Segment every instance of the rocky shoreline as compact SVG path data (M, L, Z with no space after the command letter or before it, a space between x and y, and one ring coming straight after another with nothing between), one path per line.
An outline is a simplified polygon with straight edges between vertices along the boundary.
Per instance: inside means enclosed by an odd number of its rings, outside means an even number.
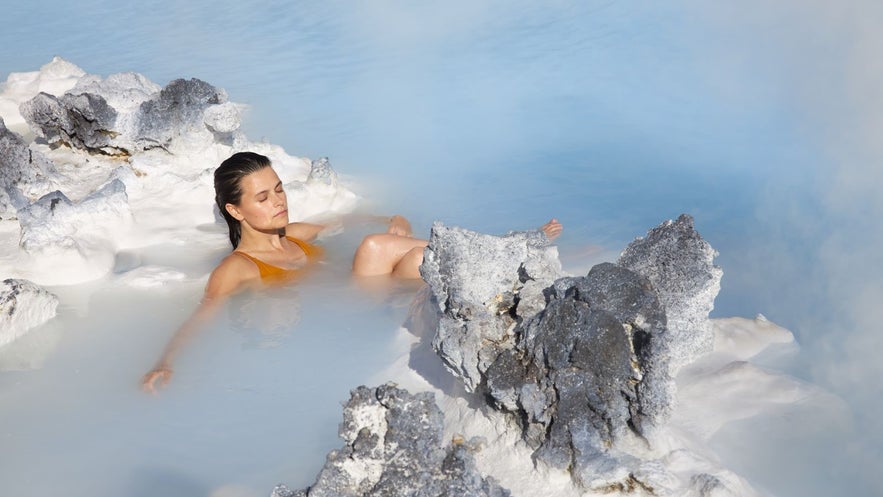
M685 215L657 226L625 248L617 262L598 264L582 277L564 274L555 248L540 230L494 236L436 223L420 272L428 287L414 304L431 324L431 336L424 337L457 386L442 393L462 401L475 413L515 431L533 467L566 474L576 492L708 496L741 495L742 481L698 470L675 476L662 460L668 449L658 431L666 426L678 401L674 378L678 371L711 350L714 338L710 316L723 272L713 263L716 252L695 230L692 217ZM167 158L194 148L222 154L251 145L239 130L239 109L221 90L199 80L176 80L161 88L135 72L104 78L80 74L60 96L39 92L20 106L20 115L30 128L34 142L0 122L0 220L20 224L20 254L44 262L65 253L75 264L110 257L97 274L111 270L118 233L135 223L131 195L145 187L145 175L163 179L168 170L150 169L155 153ZM374 387L358 386L344 408L340 433L345 445L329 454L313 486L297 491L280 484L272 496L507 496L519 490L505 487L475 461L486 442L479 437L455 436L446 440L444 434L460 427L447 426L436 393L413 392L389 383ZM58 298L27 279L7 278L0 287L1 347L54 317ZM58 188L77 168L53 162L52 151L69 148L100 171L88 170L100 180L73 197ZM309 187L341 190L326 159L298 165L298 180L285 187L308 194ZM204 183L205 171L187 171L195 183ZM52 62L59 67L69 63L59 59ZM293 159L279 152L280 162Z

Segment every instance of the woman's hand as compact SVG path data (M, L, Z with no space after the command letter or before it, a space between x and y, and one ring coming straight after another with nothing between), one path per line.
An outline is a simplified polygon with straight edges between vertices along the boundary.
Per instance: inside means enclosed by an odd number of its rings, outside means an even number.
M164 366L158 366L146 374L142 379L142 389L147 392L156 393L157 389L156 382L159 381L159 387L165 387L171 379L173 373L170 367Z
M556 219L554 218L539 228L544 232L549 239L549 240L553 240L559 236L563 229L563 225Z
M388 223L387 233L404 237L411 237L413 236L411 224L407 219L400 215L394 215L389 218Z

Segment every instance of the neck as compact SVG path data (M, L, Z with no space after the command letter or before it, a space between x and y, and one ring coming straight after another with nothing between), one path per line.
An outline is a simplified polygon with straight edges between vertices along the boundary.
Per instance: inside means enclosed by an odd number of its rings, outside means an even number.
M275 249L282 249L282 239L285 235L285 228L265 230L260 230L243 226L240 242L236 249L266 250Z

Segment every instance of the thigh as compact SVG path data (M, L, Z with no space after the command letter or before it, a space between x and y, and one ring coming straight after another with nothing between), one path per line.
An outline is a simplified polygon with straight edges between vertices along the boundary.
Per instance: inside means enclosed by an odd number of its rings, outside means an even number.
M386 233L367 235L357 249L353 261L353 273L365 276L387 274L392 274L396 267L412 249L424 247L429 243L425 240Z

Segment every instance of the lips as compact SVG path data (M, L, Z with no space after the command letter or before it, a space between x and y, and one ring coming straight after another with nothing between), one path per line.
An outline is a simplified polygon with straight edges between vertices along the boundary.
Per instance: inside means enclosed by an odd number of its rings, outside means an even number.
M285 215L289 212L288 211L287 209L283 209L283 210L275 214L274 217L277 217Z

